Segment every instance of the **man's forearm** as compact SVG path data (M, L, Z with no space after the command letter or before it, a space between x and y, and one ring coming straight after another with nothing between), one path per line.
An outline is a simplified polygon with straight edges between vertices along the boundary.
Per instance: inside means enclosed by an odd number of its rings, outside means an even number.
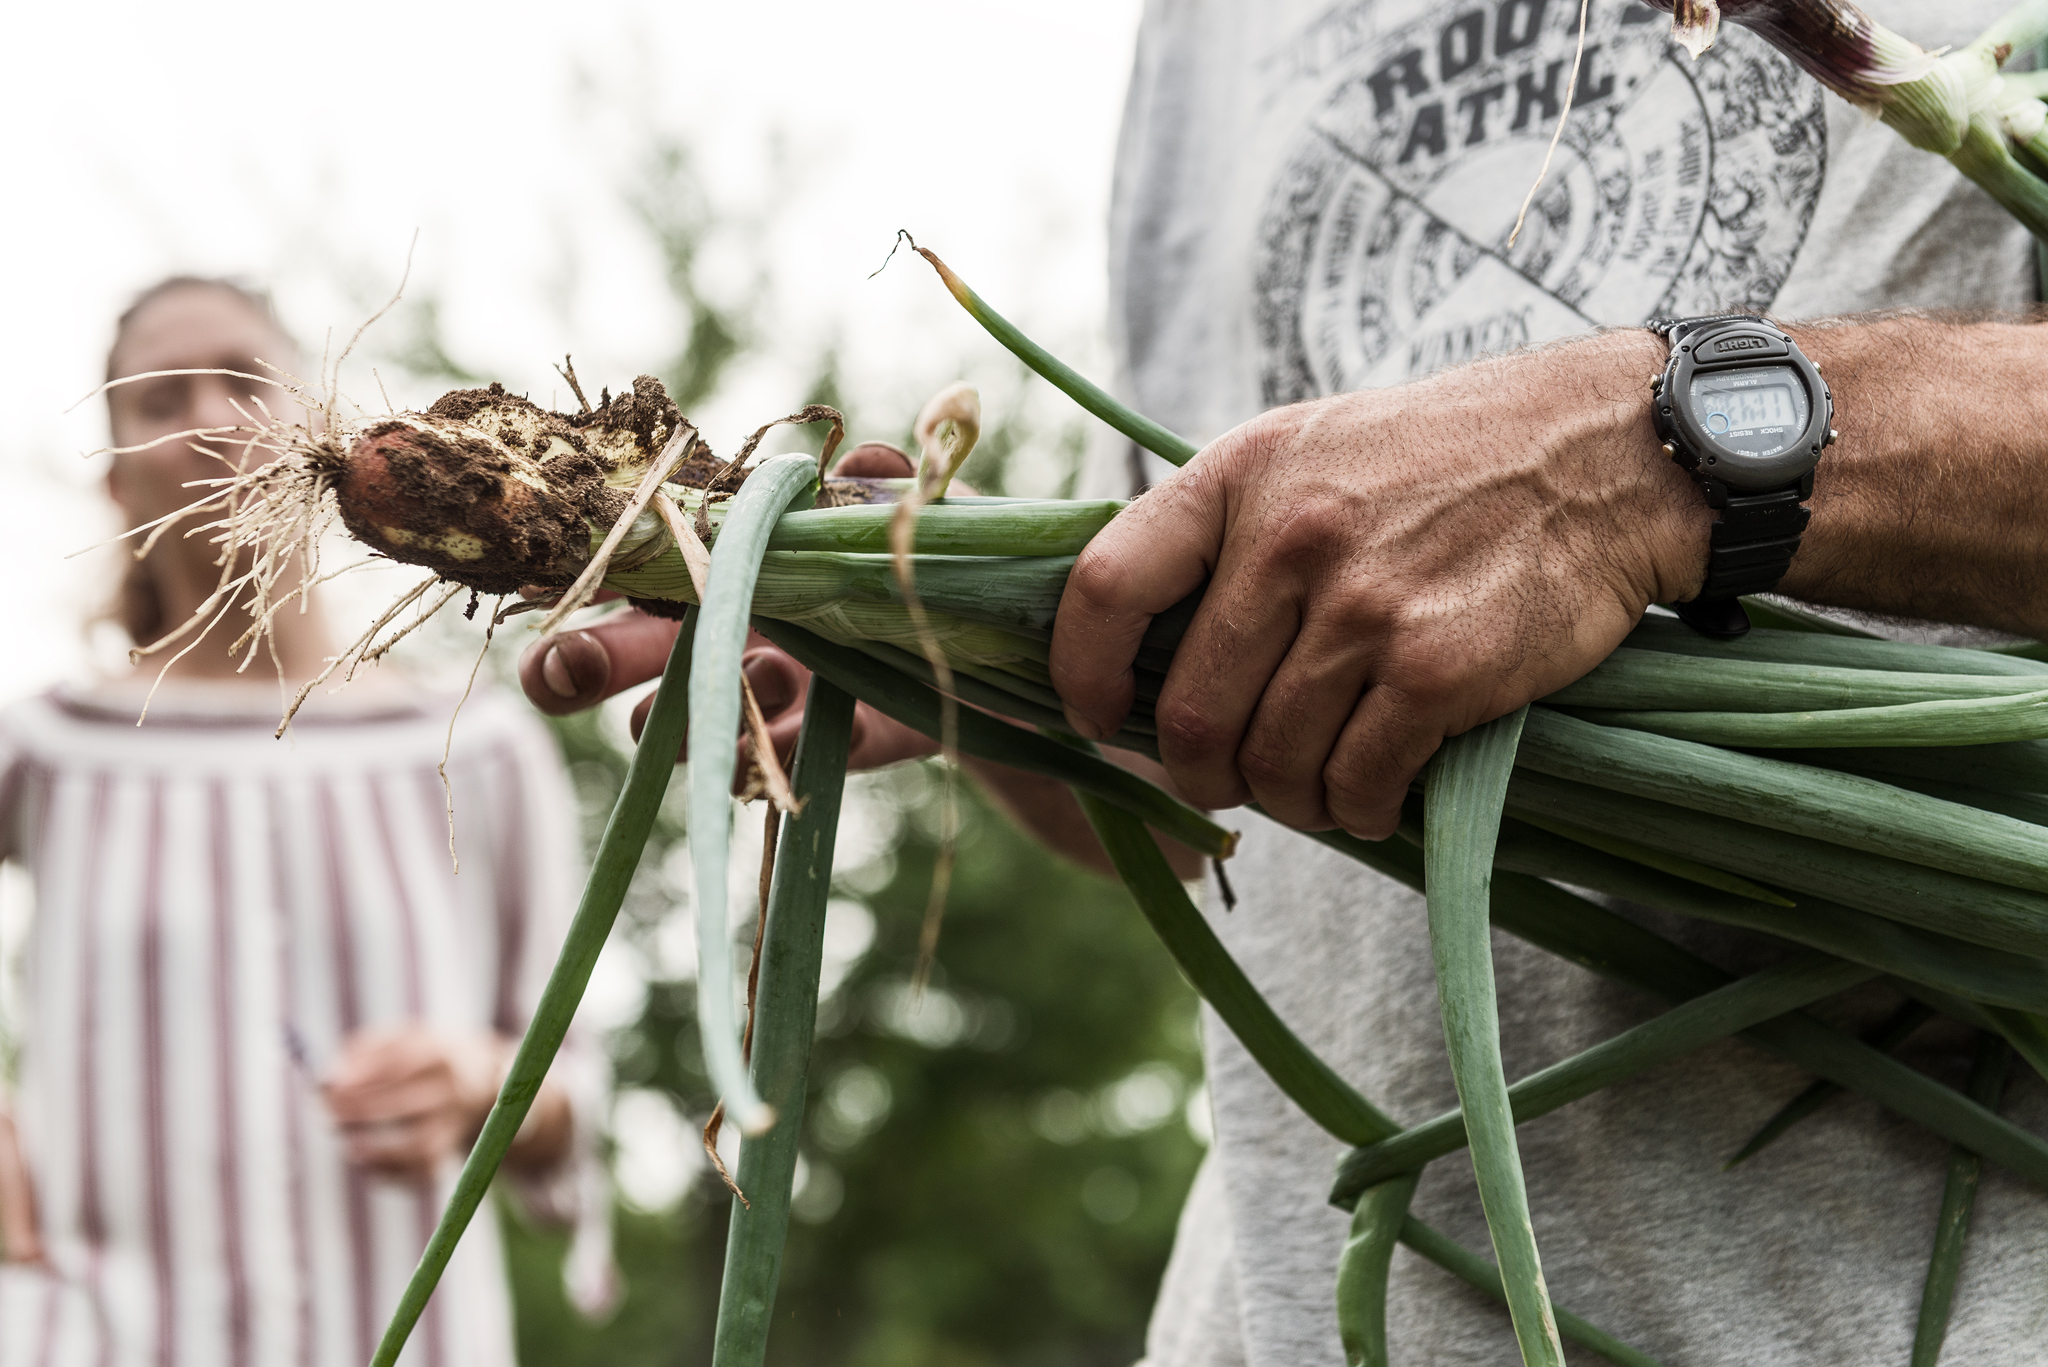
M2048 598L2039 590L2048 554L2048 328L2015 324L1950 322L1921 316L1790 328L1834 391L1838 437L1816 469L1812 521L1780 591L1811 601L1880 613L1972 624L2033 636L2048 634Z
M990 798L1019 827L1049 849L1083 868L1114 878L1115 871L1072 791L1060 781L967 757L962 762ZM1175 841L1160 839L1158 843L1177 873L1185 880L1202 876L1202 856ZM1163 770L1152 762L1129 752L1110 750L1104 756L1156 783L1166 784Z

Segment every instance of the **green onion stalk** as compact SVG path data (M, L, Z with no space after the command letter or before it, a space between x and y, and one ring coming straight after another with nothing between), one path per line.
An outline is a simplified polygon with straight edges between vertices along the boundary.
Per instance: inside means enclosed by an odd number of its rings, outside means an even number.
M765 1349L786 1234L817 1007L831 869L854 713L853 696L819 681L809 691L791 781L798 810L784 823L778 840L763 928L756 1027L749 1073L755 1092L783 1120L741 1147L714 1343L715 1360L758 1367Z
M1553 1309L1540 1265L1515 1135L1517 1120L1503 1067L1491 952L1490 889L1494 848L1507 787L1528 713L1526 708L1446 741L1429 768L1425 825L1426 899L1444 1035L1462 1111L1461 1130L1472 1146L1472 1164L1523 1361L1532 1366L1564 1363ZM1384 1176L1393 1178L1421 1165L1414 1160L1393 1163Z
M1911 1367L1936 1367L1954 1302L1964 1246L1971 1222L1982 1169L1980 1156L1959 1144L1951 1153L1929 1266L1923 1289L1910 1361ZM1995 1109L2002 1094L2012 1052L2009 1042L1995 1033L1980 1034L1965 1089L1973 1100Z

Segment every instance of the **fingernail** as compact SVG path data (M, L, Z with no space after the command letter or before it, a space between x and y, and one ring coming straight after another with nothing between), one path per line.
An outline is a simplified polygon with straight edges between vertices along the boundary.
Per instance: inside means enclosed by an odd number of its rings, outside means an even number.
M1062 708L1068 722L1076 733L1089 740L1099 742L1107 738L1108 732L1070 706Z
M579 689L568 664L565 653L560 646L550 646L542 661L541 673L544 681L552 693L565 699L577 696Z
M781 668L768 655L758 654L743 663L743 670L764 716L772 717L788 708L794 700L794 690L787 671Z

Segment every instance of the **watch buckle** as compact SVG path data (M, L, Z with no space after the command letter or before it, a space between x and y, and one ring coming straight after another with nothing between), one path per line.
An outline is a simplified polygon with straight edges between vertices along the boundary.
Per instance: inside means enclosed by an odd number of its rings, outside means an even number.
M1681 621L1697 633L1712 639L1731 640L1746 634L1752 625L1739 597L1714 599L1697 599L1668 605Z

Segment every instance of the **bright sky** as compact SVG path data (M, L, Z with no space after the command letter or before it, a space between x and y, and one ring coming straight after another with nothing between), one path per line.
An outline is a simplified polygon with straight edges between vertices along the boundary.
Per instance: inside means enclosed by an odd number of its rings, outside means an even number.
M241 4L28 6L12 12L0 107L0 166L12 210L0 219L10 303L0 351L0 575L36 592L17 596L12 633L29 646L0 655L0 700L82 667L76 622L111 582L110 558L60 559L110 530L85 453L104 440L100 404L63 411L98 381L114 315L132 292L171 271L244 274L274 285L286 322L314 349L330 329L344 337L396 283L416 229L412 296L438 296L451 352L544 402L561 391L549 364L572 351L585 379L616 386L668 358L675 322L651 247L629 218L621 196L652 137L675 133L692 146L719 205L761 224L710 258L714 284L744 292L757 262L766 267L772 341L715 411L694 414L717 446L793 406L823 347L841 345L849 389L899 430L936 384L998 364L989 344L918 264L867 280L899 226L909 227L1029 330L1086 365L1099 365L1109 169L1139 9L1138 0L784 0L747 4L678 0L472 6L368 0L338 8ZM377 383L360 366L343 380L355 398L375 403ZM430 398L392 386L399 405Z

